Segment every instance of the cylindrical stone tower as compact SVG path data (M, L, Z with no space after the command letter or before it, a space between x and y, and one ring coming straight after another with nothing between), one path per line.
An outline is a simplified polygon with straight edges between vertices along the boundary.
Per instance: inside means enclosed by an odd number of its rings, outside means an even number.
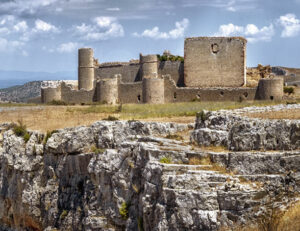
M100 80L97 84L97 101L100 102L110 104L114 104L118 103L119 100L118 95L118 78L114 77L116 78L104 79Z
M94 87L94 58L93 49L89 48L82 48L78 50L78 89L92 90Z
M143 102L146 103L159 104L163 104L164 102L164 79L156 78L143 78L142 84L143 94Z
M158 59L157 55L149 55L143 56L141 53L140 55L140 62L142 74L142 79L145 78L157 78L158 76Z
M257 98L261 100L282 100L283 94L283 79L281 78L272 78L268 79L266 78L262 78L264 79L260 79L259 82L257 92Z
M56 88L41 88L41 95L42 103L48 103L53 101L56 100L56 101L61 100L61 88L60 86Z

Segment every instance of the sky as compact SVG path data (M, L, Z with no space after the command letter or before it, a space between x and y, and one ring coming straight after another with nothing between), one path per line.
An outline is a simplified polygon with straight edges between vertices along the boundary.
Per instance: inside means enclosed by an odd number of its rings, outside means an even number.
M0 0L0 70L39 71L49 72L70 71L77 71L77 50L81 47L92 47L99 62L126 61L139 58L139 53L148 54L162 54L165 49L176 55L183 55L184 45L184 38L202 36L243 36L247 38L247 66L255 66L259 63L265 65L296 67L300 67L300 0Z

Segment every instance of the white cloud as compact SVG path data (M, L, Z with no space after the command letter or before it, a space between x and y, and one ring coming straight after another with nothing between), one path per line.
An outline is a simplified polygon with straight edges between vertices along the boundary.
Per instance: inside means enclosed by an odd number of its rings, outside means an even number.
M247 26L245 27L235 25L231 23L229 24L222 25L219 27L219 31L214 35L217 36L242 36L246 37L249 42L252 43L260 41L271 41L271 40L274 35L274 28L273 24L268 25L270 26L265 26L259 29L256 25L252 24L245 25Z
M132 36L139 37L146 37L156 39L175 39L181 37L183 37L186 30L189 24L189 20L185 18L182 21L178 22L175 23L175 28L171 30L168 32L162 32L158 29L160 28L156 26L153 28L144 30L144 32L140 34L136 32L132 34L134 35Z
M78 49L81 45L81 44L74 42L67 42L69 43L64 43L60 45L59 46L57 49L58 52L61 53L69 53L73 52Z
M39 19L38 18L35 22L35 28L32 30L35 32L52 32L56 33L59 32L58 28L51 24Z
M120 8L116 7L114 8L106 8L107 11L120 11Z
M215 35L224 36L230 36L236 34L242 34L244 32L244 28L240 26L237 26L231 23L230 24L222 25L219 27L219 30L217 34Z
M102 16L104 17L97 17L92 20L93 24L91 25L87 25L84 23L79 26L74 26L73 29L76 35L79 35L81 39L86 40L106 40L110 38L117 37L123 37L124 35L124 31L123 27L118 21L115 17L106 17Z
M20 21L22 22L18 22L15 26L14 24L14 27L13 27L15 31L20 32L24 32L28 30L28 26L26 21Z
M283 30L281 34L281 37L294 37L298 35L300 31L300 20L298 19L297 19L296 15L292 14L285 14L287 15L280 16L280 17L277 21L279 25L283 27Z

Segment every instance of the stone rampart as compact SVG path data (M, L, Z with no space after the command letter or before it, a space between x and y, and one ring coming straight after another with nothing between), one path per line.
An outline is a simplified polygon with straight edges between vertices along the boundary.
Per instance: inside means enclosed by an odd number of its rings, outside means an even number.
M89 91L85 90L86 89L75 90L68 86L64 83L62 83L61 86L61 100L68 103L81 104L85 104L94 102L96 97L95 96L96 91L95 88Z
M62 97L61 86L57 86L59 87L49 88L41 88L41 101L44 103L48 103L55 100L56 101L62 100L61 95Z
M240 87L244 85L246 81L246 41L244 38L236 37L198 37L194 38L188 38L185 40L184 57L184 82L187 87Z
M119 81L117 77L109 79L103 79L98 82L97 83L97 101L103 103L111 104L115 104L119 102Z
M268 78L266 79L260 79L259 82L257 93L257 99L264 100L282 100L283 94L284 96L283 89L283 78Z
M142 84L143 94L143 102L145 103L158 104L162 104L165 102L164 97L164 79L156 78L143 78Z

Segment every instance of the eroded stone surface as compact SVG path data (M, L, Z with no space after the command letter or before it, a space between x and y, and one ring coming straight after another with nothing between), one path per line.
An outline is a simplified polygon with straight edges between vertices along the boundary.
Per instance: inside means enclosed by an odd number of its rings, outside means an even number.
M23 230L140 230L191 230L217 230L220 226L246 222L260 215L278 194L284 195L288 191L290 197L285 197L282 206L293 200L292 193L299 191L299 172L300 152L295 151L270 153L260 152L253 153L247 152L240 153L232 152L215 153L196 149L184 142L164 138L169 134L173 134L187 130L190 126L171 123L147 123L135 121L119 121L113 122L101 121L92 125L60 130L52 135L44 146L39 137L42 134L34 133L26 144L22 137L18 137L10 130L1 129L4 135L0 152L0 229ZM223 128L222 132L228 132L224 127L225 121L216 117L217 122L208 129ZM205 164L189 165L189 160L196 157L209 160ZM169 159L173 164L164 164L159 161L163 157ZM121 208L128 212L126 217L119 212ZM198 123L196 130L205 127ZM236 174L229 174L230 170ZM98 149L97 153L92 146Z

